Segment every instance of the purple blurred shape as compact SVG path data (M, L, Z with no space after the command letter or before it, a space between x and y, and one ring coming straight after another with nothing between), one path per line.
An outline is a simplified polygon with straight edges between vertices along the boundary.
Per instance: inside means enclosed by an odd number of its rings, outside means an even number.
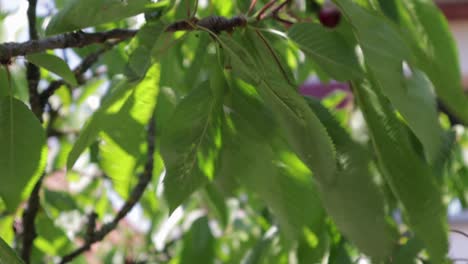
M337 109L341 109L346 107L352 102L353 96L347 83L343 83L335 81L331 81L328 83L323 83L319 80L315 78L311 78L303 83L300 87L299 90L302 95L313 97L319 99L323 99L328 96L332 93L336 91L342 91L346 93L346 97L337 105Z

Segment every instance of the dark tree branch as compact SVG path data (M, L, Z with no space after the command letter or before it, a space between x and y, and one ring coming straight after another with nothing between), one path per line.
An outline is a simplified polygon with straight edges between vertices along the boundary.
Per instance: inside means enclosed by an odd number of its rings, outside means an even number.
M22 217L22 221L23 229L22 233L23 237L23 242L21 252L21 256L23 260L26 264L30 263L30 259L32 248L33 242L37 235L35 225L35 219L38 212L40 208L40 199L39 194L43 179L45 175L42 175L35 185L29 198L27 204L27 206L24 211Z
M100 56L113 47L123 41L123 39L112 42L105 43L104 47L90 54L81 61L81 62L73 71L78 84L80 85L84 84L86 80L83 77L84 73L88 70L99 60ZM46 90L43 91L40 95L40 101L42 109L44 108L48 101L48 100L55 92L58 89L63 85L66 85L66 83L62 78L61 80L57 80L50 83Z
M39 98L37 89L40 78L40 73L39 69L35 64L27 63L26 71L28 84L30 105L33 112L39 120L42 120L42 110L39 103ZM37 41L38 37L36 26L36 10L37 0L29 0L29 4L27 12L29 29L29 36L32 41Z
M76 47L82 47L97 43L104 43L110 40L125 40L134 37L138 30L118 29L108 31L93 33L86 33L82 31L79 31L71 33L67 33L46 38L39 40L32 40L21 43L6 43L0 44L0 63L5 64L11 60L11 58L18 56L23 56L29 54L42 52L47 50L71 48Z
M451 126L454 126L458 124L465 126L468 126L468 123L465 122L459 118L450 111L448 107L446 107L444 103L439 99L437 101L438 110L443 113L446 114L450 122ZM466 92L465 94L467 94Z
M96 231L96 225L97 213L93 211L93 212L88 215L88 220L86 232L85 237L85 241L90 241L94 235L94 234Z
M166 32L189 31L197 30L202 29L207 29L213 33L218 34L224 31L231 32L237 27L243 27L247 25L247 19L244 15L241 15L230 18L220 16L210 16L199 19L194 17L189 19L174 22L168 26L165 30Z
M38 39L38 35L36 25L36 12L37 0L28 0L29 4L27 12L29 29L29 33L30 39L35 40L36 40Z
M147 140L148 149L147 154L147 160L143 172L140 176L137 184L132 191L132 192L122 207L117 213L112 222L105 224L98 230L91 234L87 234L86 243L72 252L64 256L59 263L62 264L67 263L91 248L91 245L104 239L104 237L117 227L118 223L129 213L142 196L147 186L151 182L153 167L153 156L155 149L155 122L152 116L148 127Z
M28 200L22 216L22 222L23 228L22 239L21 257L26 264L29 264L32 250L33 243L37 235L35 225L35 219L40 207L40 199L39 194L44 175L42 175L36 183ZM40 105L40 100L37 88L40 78L40 71L38 67L31 63L27 63L26 72L28 84L29 98L30 105L33 112L42 123L43 108ZM36 26L36 12L37 0L28 0L29 4L27 12L29 28L29 36L32 41L37 41L38 37Z

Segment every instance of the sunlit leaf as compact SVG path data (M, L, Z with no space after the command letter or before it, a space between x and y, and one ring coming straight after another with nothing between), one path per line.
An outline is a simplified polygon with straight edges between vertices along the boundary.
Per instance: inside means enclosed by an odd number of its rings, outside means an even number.
M61 255L65 252L73 249L73 245L67 236L65 232L55 225L54 221L50 218L44 213L42 212L37 215L36 221L36 225L37 231L38 236L35 241L35 246L41 250L49 255L54 256Z
M24 263L18 256L12 248L1 238L0 239L0 263L3 264L24 264Z
M67 169L71 169L82 152L95 141L105 122L106 115L109 113L115 113L120 109L125 101L130 95L135 84L129 83L125 80L123 80L111 90L109 95L105 98L101 106L93 115L90 120L86 123L81 132L80 135L73 146L69 154L67 161Z
M137 178L136 173L137 168L144 162L144 145L146 141L146 137L145 128L151 117L154 111L159 90L159 73L160 68L158 64L154 64L147 73L144 79L134 88L132 93L126 100L124 104L117 112L105 114L105 123L101 124L102 130L99 135L102 140L99 145L100 157L100 164L103 170L114 182L114 188L123 198L127 198L128 194Z
M316 177L323 179L325 181L332 182L336 168L334 148L330 139L323 126L304 100L292 86L280 76L273 79L265 78L265 76L271 77L272 74L262 72L263 66L258 65L254 57L257 56L256 51L256 47L249 52L235 41L227 37L221 36L219 41L231 59L232 67L235 73L247 82L257 87L257 91L274 114L279 124L283 129L286 139L294 151L299 157L312 171ZM257 47L265 44L259 43L260 39L256 39L256 43Z
M136 55L130 57L127 67L127 79L121 81L117 86L112 88L108 96L104 98L101 107L97 110L86 124L68 156L67 167L70 170L83 151L95 141L98 135L104 128L111 129L114 124L115 118L112 122L109 117L115 116L125 104L127 98L131 96L135 87L139 87L138 84L146 74L151 65L152 57L138 55L144 50L152 50L148 47L157 47L156 43L162 33L163 27L158 23L149 23L144 26L149 30L144 30L138 34L134 40L136 42L134 52ZM143 99L142 103L145 104L145 100L149 100L154 102L156 94L153 91L153 97ZM146 82L154 81L152 88L159 87L154 79L150 79ZM154 70L150 77L155 77L156 71L159 75L159 68ZM146 83L140 87L145 87L152 84ZM155 79L159 80L159 76Z
M14 237L14 231L12 227L14 222L14 216L10 215L8 215L0 217L0 238L4 240L7 244L13 243Z
M324 214L311 173L305 165L292 153L286 150L283 143L278 143L277 135L270 133L262 133L266 130L278 131L275 126L275 122L262 107L257 99L249 98L245 92L232 90L232 100L234 113L226 117L225 123L223 127L223 147L219 171L220 177L231 179L239 181L241 185L258 194L265 203L272 211L279 223L281 233L290 241L298 239L302 233L304 228L310 226L320 226L323 220ZM241 89L239 86L234 89Z

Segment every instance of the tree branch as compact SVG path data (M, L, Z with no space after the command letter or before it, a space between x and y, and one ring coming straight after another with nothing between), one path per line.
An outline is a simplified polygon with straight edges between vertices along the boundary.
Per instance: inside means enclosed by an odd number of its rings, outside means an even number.
M28 84L30 105L33 112L39 120L42 120L42 109L40 108L38 92L37 90L40 77L40 72L39 68L35 65L27 62L26 72ZM29 29L29 36L32 41L37 41L38 37L36 26L36 12L37 0L28 0L29 4L27 12Z
M230 18L219 16L210 16L199 19L194 17L189 19L174 22L168 26L165 30L165 32L190 31L202 29L207 29L213 33L218 34L224 31L231 32L237 27L242 27L246 26L248 22L246 16L241 15Z
M148 148L147 155L147 160L143 172L140 176L137 184L132 191L129 197L113 219L113 221L102 226L99 230L87 235L85 244L63 257L59 263L62 264L67 263L86 251L90 249L91 245L104 239L104 237L117 227L118 223L127 215L139 200L143 194L147 186L151 182L153 167L153 156L155 149L155 124L154 117L152 117L148 126L147 141Z
M29 264L32 250L33 243L37 235L35 225L35 219L40 207L40 199L39 194L44 175L42 175L36 183L28 200L22 216L22 222L23 228L22 239L21 257L26 264ZM40 104L40 98L37 90L40 78L40 69L35 65L27 62L26 72L28 84L29 98L31 109L38 119L42 122L43 109ZM32 41L37 41L38 37L36 26L36 12L37 0L28 0L29 4L27 12L29 28L29 36Z
M109 31L93 33L87 33L80 31L58 35L38 40L32 40L21 43L14 43L12 42L0 44L0 63L5 64L9 62L13 57L42 52L47 50L56 49L60 49L76 47L82 47L97 43L104 43L110 40L125 40L134 37L138 31L137 30L119 29L115 29Z
M22 242L21 256L23 260L26 264L30 263L30 259L32 248L33 243L37 235L35 225L35 219L40 207L40 199L39 194L44 176L43 174L36 183L28 200L27 205L23 213L22 218L23 231L22 232L23 238Z

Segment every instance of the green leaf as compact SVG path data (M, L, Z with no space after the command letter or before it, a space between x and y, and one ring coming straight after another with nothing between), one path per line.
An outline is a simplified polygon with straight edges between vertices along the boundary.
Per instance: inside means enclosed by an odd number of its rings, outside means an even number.
M4 67L0 67L0 98L8 95L9 93L9 91L8 74Z
M24 264L24 263L18 256L12 248L8 246L8 245L1 237L0 240L0 264Z
M262 69L258 72L263 75L261 79L267 79L276 82L286 82L290 87L295 89L296 86L293 74L283 58L279 54L272 44L274 39L266 37L270 35L265 35L257 30L248 30L243 32L242 39L240 39L241 43L253 56L257 65L262 65Z
M433 87L431 82L423 72L416 70L405 81L407 89L406 97L408 102L404 105L406 116L412 122L408 122L408 125L418 138L423 145L427 160L432 164L441 159L441 155L445 155L444 151L445 137L443 129L440 125L435 96L433 93Z
M369 168L371 161L370 155L364 148L353 141L347 133L320 102L310 99L308 103L320 120L324 124L336 147L338 160L338 169L335 182L331 185L319 184L321 197L327 211L343 234L350 240L364 253L377 259L383 260L391 254L397 239L397 233L386 220L384 197L375 182Z
M99 146L100 159L99 162L103 170L113 181L115 190L126 200L134 182L137 180L136 173L137 168L144 163L144 147L146 140L145 126L152 116L156 105L156 101L159 91L159 77L160 69L159 64L154 64L148 71L145 78L134 88L132 94L128 97L123 105L118 112L106 114L101 121L102 131L98 134L101 139Z
M129 45L130 53L125 69L125 74L129 80L138 80L144 78L147 71L151 66L153 61L152 52L160 46L165 44L158 43L158 40L165 29L165 25L158 21L154 22L147 22L139 31L136 36L132 40Z
M216 186L212 184L208 184L205 189L205 191L209 204L214 212L214 213L218 219L222 229L226 228L229 219L228 210L226 203L226 202L220 191Z
M42 170L45 164L44 148L45 144L45 133L39 121L31 111L20 101L11 97L2 97L0 101L0 166L2 170L0 174L0 179L3 184L0 184L0 194L4 201L9 212L14 211L23 197L27 195L31 187L42 173Z
M187 87L194 87L196 84L203 66L203 64L207 55L207 45L208 47L210 41L209 36L207 33L203 33L200 35L200 39L198 45L198 46L195 52L194 57L190 65L185 74L185 82Z
M47 215L43 212L40 212L37 216L35 221L37 230L37 237L34 242L34 246L51 256L57 256L69 251L73 249L73 245L69 239L64 231L57 227L53 220Z
M266 255L271 248L275 238L277 237L278 232L276 227L271 227L255 245L246 255L242 260L241 264L258 264L263 263L263 261L266 257Z
M223 147L218 174L223 177L237 181L259 196L272 211L274 215L278 220L281 232L289 242L294 241L301 236L305 227L316 227L321 225L324 218L324 213L310 170L292 153L285 148L285 143L279 140L278 133L264 133L265 129L278 132L276 124L269 114L255 97L250 97L241 87L235 87L232 91L232 103L231 108L234 112L227 116L223 125Z
M208 218L205 216L199 218L193 222L190 231L184 236L183 243L183 247L180 258L180 264L189 264L195 261L199 263L205 263L207 264L214 263L215 257L215 240L213 236L209 225Z
M159 132L164 130L166 125L170 125L170 119L175 108L177 104L176 96L173 90L168 87L164 87L160 84L161 88L158 96L158 100L155 112L155 116L157 121L156 134L160 134ZM163 78L161 69L161 79ZM163 66L161 63L161 68L162 70Z
M466 123L468 123L468 98L463 91L462 80L458 50L453 36L446 18L437 6L432 1L424 0L412 0L403 2L413 20L406 23L413 23L419 26L413 34L415 36L414 40L414 45L419 46L422 50L423 54L418 53L418 66L426 72L433 83L437 94L443 102L445 106L453 112L458 117ZM419 41L422 39L426 41Z
M54 217L58 217L60 213L75 210L79 208L76 202L70 194L65 192L52 191L48 190L44 190L44 200L47 205L46 209L49 209L49 213L51 210Z
M122 80L111 90L109 95L103 101L101 106L93 115L85 125L70 152L67 159L67 169L71 169L76 161L83 151L93 143L104 126L106 117L109 114L114 113L119 111L125 101L130 95L135 84L130 83L125 80Z
M315 230L311 230L310 228L305 228L303 233L302 238L298 244L297 251L297 259L299 264L318 263L322 263L324 257L329 253L329 247L330 239L324 222L324 225L315 227Z
M336 31L330 30L316 23L297 23L288 30L288 37L292 40L318 65L328 74L334 79L342 81L351 80L360 78L364 75L361 70L356 56L354 52L354 48L346 42L346 40Z
M36 54L31 54L26 56L26 58L29 62L34 64L60 76L68 83L73 86L77 86L77 82L74 73L70 69L66 62L60 58L54 55L46 53L38 53Z
M351 260L351 257L347 251L346 246L344 239L341 239L337 245L330 250L330 254L328 262L330 264L352 264L355 262Z
M4 215L0 217L0 238L4 240L7 244L13 243L15 235L14 231L12 227L14 223L15 217L14 215Z
M262 71L264 66L256 64L254 57L259 56L257 52L258 47L268 48L263 43L259 43L259 39L254 38L255 44L251 51L247 51L235 41L227 37L221 36L218 40L230 57L233 70L238 76L256 87L258 92L269 108L273 112L281 127L289 144L302 161L310 168L316 177L332 183L336 169L334 148L330 139L323 126L304 100L293 86L279 76L275 78L265 78L265 76L271 77L272 73L266 73Z
M390 19L396 23L399 24L399 23L401 19L398 8L398 1L394 1L378 0L380 7L385 15Z
M424 243L434 263L442 263L447 253L448 248L446 211L442 202L441 192L429 167L418 155L413 148L407 135L400 122L392 111L390 106L376 86L353 83L354 93L357 98L369 128L378 161L383 173L393 192L401 203L411 228Z
M208 82L203 82L201 85L191 91L176 107L172 116L170 126L166 126L161 136L161 152L166 168L166 175L163 181L164 187L164 195L168 202L171 212L182 203L197 189L207 183L209 179L213 179L215 171L215 164L221 144L220 119L222 112L222 98L215 94L210 87ZM224 87L212 87L219 89L224 89Z
M422 245L421 241L416 238L412 238L403 245L402 244L398 250L397 250L392 258L394 263L405 264L413 264L418 263L417 260L418 255L423 248L423 243Z
M128 97L132 94L134 89L146 74L151 64L152 57L148 53L143 59L140 54L149 49L149 44L153 45L152 51L157 47L157 41L161 35L163 28L160 23L149 23L144 26L142 31L138 33L134 40L133 52L126 67L127 79L122 81L110 91L109 95L104 99L101 106L86 124L79 137L73 147L68 157L67 164L67 168L71 169L74 164L83 151L92 144L104 128L110 129L119 122L114 123L114 121L106 120L110 116L119 112ZM152 85L159 87L155 81ZM152 84L146 83L141 87ZM153 64L156 64L156 61L152 60ZM142 66L136 66L139 62ZM153 71L152 75L157 74ZM152 80L160 79L159 77ZM153 101L153 98L148 99ZM154 95L154 90L152 90Z
M443 132L438 121L435 98L431 93L431 84L421 72L414 68L410 82L406 80L403 74L403 62L412 63L414 59L408 46L400 33L393 24L348 0L335 0L344 14L349 18L361 47L370 73L381 91L397 109L405 119L413 132L424 146L427 160L432 163L442 151L443 145Z
M68 64L60 58L54 55L46 53L38 53L34 54L30 54L25 57L29 62L45 69L56 74L64 79L68 83L74 86L78 85L75 76L68 66Z
M166 0L153 3L147 0L134 0L130 1L112 0L69 0L66 4L55 16L53 16L46 29L46 35L52 35L85 28L119 20L142 13L150 8L164 7L168 5L170 1Z

